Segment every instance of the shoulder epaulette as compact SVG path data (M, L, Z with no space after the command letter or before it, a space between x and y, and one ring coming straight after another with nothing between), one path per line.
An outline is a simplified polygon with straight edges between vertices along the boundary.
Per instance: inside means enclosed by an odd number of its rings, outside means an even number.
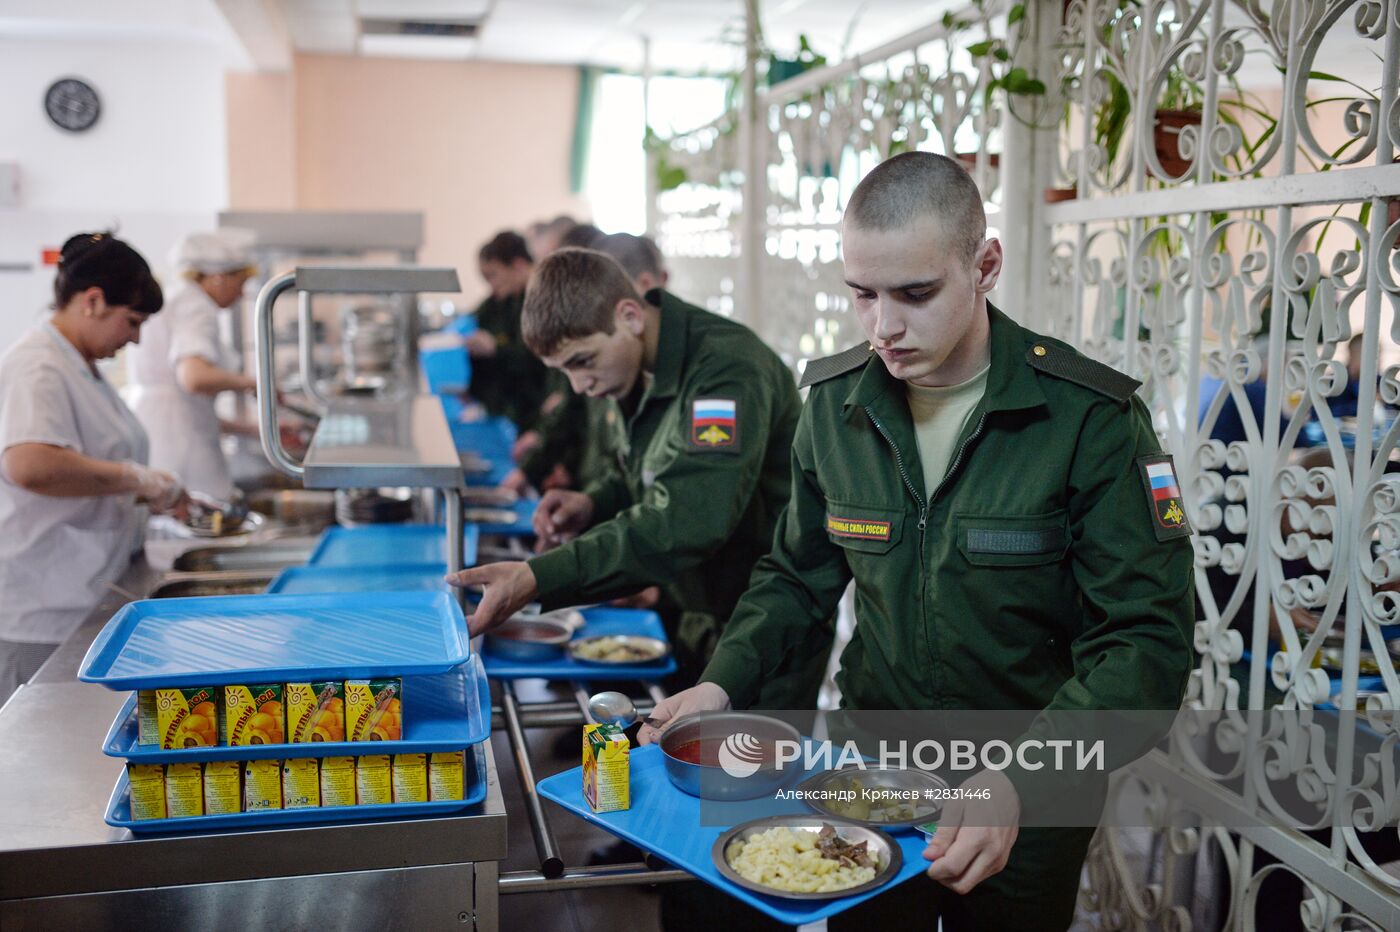
M809 361L803 372L799 385L801 389L852 370L863 364L870 358L871 350L869 342L863 342L837 354Z
M1026 358L1029 364L1037 370L1096 391L1121 403L1129 400L1140 386L1141 382L1109 366L1091 359L1067 347L1048 341L1036 342L1027 352Z

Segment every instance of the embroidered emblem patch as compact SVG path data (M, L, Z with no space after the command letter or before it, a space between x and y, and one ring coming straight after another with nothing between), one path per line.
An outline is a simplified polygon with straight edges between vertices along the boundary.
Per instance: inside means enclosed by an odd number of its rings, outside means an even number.
M892 522L867 519L844 518L828 513L826 520L826 530L834 536L870 540L889 541L892 533Z
M1154 532L1159 542L1187 536L1192 533L1185 511L1184 501L1171 457L1167 454L1156 454L1137 459L1152 515Z
M729 399L698 399L693 402L690 436L692 443L696 448L711 449L736 446L738 438L736 401Z

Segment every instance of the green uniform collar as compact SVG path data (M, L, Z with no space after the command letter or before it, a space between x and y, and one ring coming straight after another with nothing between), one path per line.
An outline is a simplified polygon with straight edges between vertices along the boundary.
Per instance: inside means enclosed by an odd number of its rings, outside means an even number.
M657 351L652 384L645 399L660 399L674 397L678 392L686 354L688 329L686 319L692 306L660 288L647 292L644 299L650 304L659 308L660 324Z
M989 302L987 306L990 326L990 370L988 374L986 392L980 409L987 412L1025 409L1046 405L1046 400L1035 373L1025 360L1030 334ZM903 400L904 389L898 380L889 375L887 368L872 351L863 371L845 401L845 406L867 406L892 388L898 388L898 397Z

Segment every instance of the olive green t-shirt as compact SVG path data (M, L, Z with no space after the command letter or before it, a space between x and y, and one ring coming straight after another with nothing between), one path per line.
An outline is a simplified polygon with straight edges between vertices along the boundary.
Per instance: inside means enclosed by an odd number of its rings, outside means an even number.
M906 382L907 398L914 426L918 450L923 471L926 495L932 495L942 482L952 459L957 441L970 415L985 393L990 365L963 383L942 387L925 387Z

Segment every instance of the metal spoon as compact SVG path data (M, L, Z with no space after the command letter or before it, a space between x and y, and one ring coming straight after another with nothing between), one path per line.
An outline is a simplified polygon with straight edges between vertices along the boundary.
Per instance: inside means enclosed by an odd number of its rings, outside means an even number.
M616 725L621 728L627 728L639 719L637 710L632 700L623 693L615 691L604 691L591 696L587 703L589 715L596 723ZM648 726L658 729L663 728L665 724L650 717L646 717L641 720Z

